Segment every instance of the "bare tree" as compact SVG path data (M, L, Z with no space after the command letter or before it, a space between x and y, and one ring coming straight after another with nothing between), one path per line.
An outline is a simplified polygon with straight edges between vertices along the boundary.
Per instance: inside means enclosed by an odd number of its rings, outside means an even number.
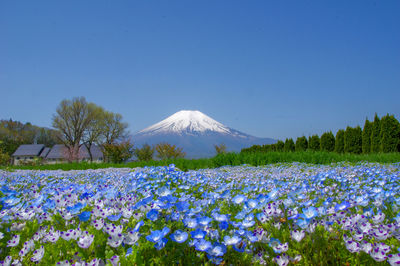
M105 128L104 123L105 125L104 120L106 112L103 108L92 103L88 104L89 111L91 114L92 118L86 129L84 131L83 139L82 141L88 152L90 158L90 162L94 161L93 160L92 149L93 144L96 143L100 143L101 141L101 135L104 134Z
M93 114L90 110L89 105L84 97L76 97L71 100L63 100L57 108L56 113L53 117L52 123L53 127L61 131L62 135L61 141L67 148L69 152L69 159L72 161L77 161L79 158L79 150L84 133L87 129L89 125L93 120Z

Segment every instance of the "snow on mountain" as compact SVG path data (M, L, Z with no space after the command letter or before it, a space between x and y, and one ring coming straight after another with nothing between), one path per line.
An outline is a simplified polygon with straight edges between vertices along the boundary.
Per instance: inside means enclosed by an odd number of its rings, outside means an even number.
M208 131L219 132L225 134L230 134L231 130L227 127L199 111L182 110L155 124L137 133L140 134L148 134L171 133L176 133L180 134L184 133L203 133Z
M182 148L185 153L187 158L193 158L210 157L215 155L215 151L214 146L222 143L227 146L228 151L240 151L242 148L251 146L255 144L270 144L275 142L275 140L266 138L258 138L241 132L228 127L206 115L199 111L182 110L157 123L138 132L132 138L136 147L140 147L145 143L153 145L163 142L174 144Z

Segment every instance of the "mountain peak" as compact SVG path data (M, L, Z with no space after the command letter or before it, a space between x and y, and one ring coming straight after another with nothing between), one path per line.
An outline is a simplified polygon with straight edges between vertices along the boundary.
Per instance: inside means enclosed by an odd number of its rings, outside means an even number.
M178 133L203 133L207 131L210 131L228 134L232 131L227 127L208 116L199 111L187 110L182 110L177 112L165 119L160 122L142 130L137 134L154 134L171 132Z

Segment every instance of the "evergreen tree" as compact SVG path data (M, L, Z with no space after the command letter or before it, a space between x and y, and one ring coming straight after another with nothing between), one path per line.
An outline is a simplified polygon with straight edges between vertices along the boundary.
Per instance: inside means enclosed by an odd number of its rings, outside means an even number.
M306 137L304 136L300 137L299 136L296 140L295 149L297 151L306 151L308 148L308 142Z
M286 139L284 145L284 151L287 152L294 152L295 150L295 146L294 142L292 138L288 138L290 139Z
M372 153L376 153L380 152L381 143L380 136L380 128L381 128L380 124L380 120L377 114L375 112L375 115L374 120L372 125L371 140L371 151Z
M283 151L284 147L284 142L280 140L275 144L275 151L279 151L277 152Z
M365 153L370 153L371 151L371 141L372 129L373 123L366 119L363 130L362 135L362 152Z
M345 131L341 129L342 130L338 130L336 134L335 145L335 152L340 153L344 153L344 139Z
M360 154L362 150L362 132L361 127L358 126L354 128L348 126L346 129L344 136L344 151L347 153L351 153Z
M399 121L392 115L387 114L387 115L381 118L380 125L381 125L380 134L381 146L380 151L386 153L392 152L396 152L398 149L399 142L400 136L400 128Z
M334 151L335 147L335 138L332 132L330 131L328 132L324 132L326 133L322 134L320 143L322 152L323 151L327 151L331 152Z
M310 137L309 138L309 142L308 140L309 145L308 148L313 151L320 151L320 139L318 135L314 135Z

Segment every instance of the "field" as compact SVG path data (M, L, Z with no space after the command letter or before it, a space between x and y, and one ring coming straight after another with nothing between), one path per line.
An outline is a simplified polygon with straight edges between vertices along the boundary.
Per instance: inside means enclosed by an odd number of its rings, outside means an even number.
M400 165L396 163L390 164L368 163L334 163L328 164L280 163L263 166L226 166L210 169L181 171L175 165L138 168L118 168L64 171L60 170L26 170L0 171L0 259L3 265L74 265L184 265L267 265L271 264L324 265L356 265L393 264L400 263Z
M236 153L232 153L220 154L211 158L197 159L183 159L185 158L156 161L142 161L119 164L105 163L72 163L48 165L34 165L2 167L9 170L18 169L43 170L79 170L109 168L132 168L150 166L167 166L173 163L178 168L184 171L211 168L216 168L227 165L236 166L246 164L254 166L259 166L276 163L286 163L297 162L317 164L328 164L342 162L354 163L365 162L390 163L400 162L400 153L386 153L364 154L341 154L333 152L323 152L306 151L302 152L276 152Z

